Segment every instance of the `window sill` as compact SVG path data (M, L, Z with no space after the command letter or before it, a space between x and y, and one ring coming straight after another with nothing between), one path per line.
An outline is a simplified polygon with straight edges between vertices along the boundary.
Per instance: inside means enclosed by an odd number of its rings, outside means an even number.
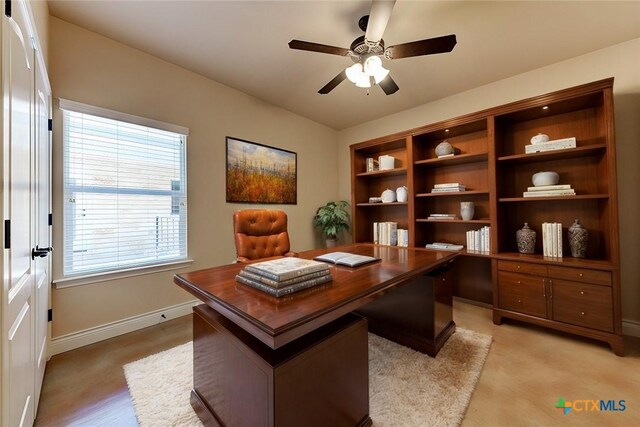
M62 289L70 287L81 286L102 282L138 276L179 269L191 265L193 262L192 258L178 261L133 268L111 272L100 273L78 276L74 276L57 279L53 281L56 289Z

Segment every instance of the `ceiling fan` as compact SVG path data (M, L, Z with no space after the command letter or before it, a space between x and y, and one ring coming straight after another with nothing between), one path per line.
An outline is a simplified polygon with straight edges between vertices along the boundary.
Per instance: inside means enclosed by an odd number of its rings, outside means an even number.
M338 74L328 83L317 92L321 94L327 94L345 79L349 79L359 87L369 88L377 83L388 96L394 93L400 89L382 65L381 57L391 60L433 54L444 53L452 51L457 42L455 34L422 40L386 47L382 38L396 0L372 0L370 14L361 18L358 24L361 30L366 34L357 38L353 41L349 49L299 40L291 40L288 45L292 49L303 50L350 57L355 63Z

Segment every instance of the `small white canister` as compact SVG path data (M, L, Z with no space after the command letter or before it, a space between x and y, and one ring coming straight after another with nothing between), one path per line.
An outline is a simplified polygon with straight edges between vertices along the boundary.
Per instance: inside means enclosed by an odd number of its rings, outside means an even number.
M384 156L379 156L379 170L387 170L394 169L395 167L395 158L391 156L387 155L382 155Z

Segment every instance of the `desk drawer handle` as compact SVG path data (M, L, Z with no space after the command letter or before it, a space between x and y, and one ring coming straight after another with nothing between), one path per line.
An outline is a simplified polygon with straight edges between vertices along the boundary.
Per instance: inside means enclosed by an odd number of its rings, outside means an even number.
M584 316L585 314L585 312L581 312L581 315Z
M518 298L518 303L522 303L523 302L519 299Z
M521 281L519 280L518 279L517 284L521 284Z
M583 295L584 295L584 291L580 291L580 294Z
M516 268L519 269L522 267L519 265L517 265Z
M579 277L583 277L583 273L579 273Z

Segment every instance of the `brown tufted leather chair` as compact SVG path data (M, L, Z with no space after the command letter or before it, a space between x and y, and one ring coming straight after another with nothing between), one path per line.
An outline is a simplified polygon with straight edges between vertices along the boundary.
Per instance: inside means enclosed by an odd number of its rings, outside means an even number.
M277 210L265 210L252 209L235 212L233 217L234 227L234 234L237 253L237 262L247 262L252 260L277 256L297 256L297 253L290 251L290 242L287 230L287 216L284 212Z

